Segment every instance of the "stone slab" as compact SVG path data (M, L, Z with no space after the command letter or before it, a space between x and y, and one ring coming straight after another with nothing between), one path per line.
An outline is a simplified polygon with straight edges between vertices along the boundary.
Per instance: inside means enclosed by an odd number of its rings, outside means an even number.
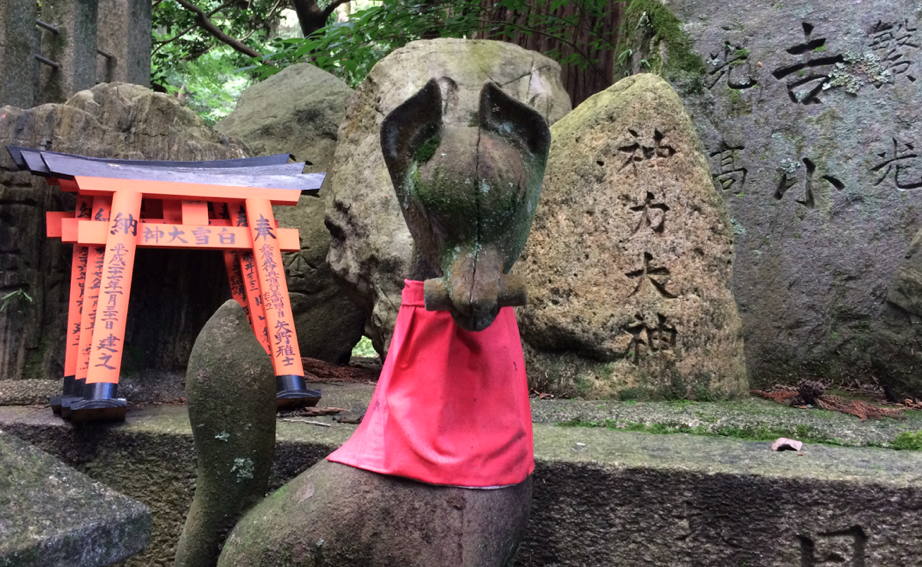
M807 444L801 454L771 452L770 443L685 435L658 435L537 423L535 427L536 472L532 517L516 565L525 566L737 565L782 567L837 564L886 567L919 565L922 554L922 493L922 453L873 448L843 448ZM130 412L126 424L78 429L51 417L49 411L22 407L0 407L0 426L39 445L93 477L149 505L154 513L154 532L149 550L124 563L131 566L172 565L174 549L194 488L194 459L189 422L183 406L158 406ZM295 421L278 422L276 454L270 487L280 486L339 446L356 427L323 418L306 418L330 427ZM559 417L578 415L601 417L602 405L612 412L635 406L638 412L668 405L611 403L535 401L535 418L552 423ZM323 404L351 408L366 406L371 390L367 385L324 385ZM672 404L693 418L696 405L708 408L715 404ZM920 429L918 415L902 422L907 430ZM864 427L854 418L841 426Z
M150 537L151 527L151 513L147 507L104 486L8 433L0 431L0 567L102 567L124 559L144 549Z
M798 2L767 0L668 0L662 3L674 13L702 65L695 77L670 77L690 112L709 157L714 182L729 207L736 236L733 290L742 319L751 385L761 388L779 381L793 381L812 374L839 380L855 378L866 380L874 357L873 334L888 322L881 319L889 285L922 219L922 160L914 148L922 138L919 116L922 82L922 8L916 0L865 0ZM689 54L672 51L665 58L688 59ZM652 11L641 27L658 24Z

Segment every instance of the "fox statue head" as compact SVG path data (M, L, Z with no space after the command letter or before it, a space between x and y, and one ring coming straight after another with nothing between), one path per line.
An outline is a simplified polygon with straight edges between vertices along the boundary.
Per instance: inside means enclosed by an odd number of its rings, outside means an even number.
M491 325L502 306L525 304L524 280L508 274L525 245L539 199L551 138L547 123L537 111L506 94L494 82L485 83L479 95L479 109L464 126L443 123L443 101L438 83L433 79L414 95L387 115L381 127L381 147L403 214L416 246L420 269L418 275L425 280L426 309L449 311L458 325L465 330L480 331Z

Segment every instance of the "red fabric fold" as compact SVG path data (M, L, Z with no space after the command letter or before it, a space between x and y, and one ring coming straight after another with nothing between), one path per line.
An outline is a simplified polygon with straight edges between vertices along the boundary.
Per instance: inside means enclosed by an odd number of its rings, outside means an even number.
M424 307L423 282L407 280L389 352L368 410L356 431L344 445L329 456L328 460L379 473L400 476L433 484L484 488L518 484L534 470L532 426L524 360L513 308L502 308L494 323L482 332L468 332L458 327L448 312L429 312Z

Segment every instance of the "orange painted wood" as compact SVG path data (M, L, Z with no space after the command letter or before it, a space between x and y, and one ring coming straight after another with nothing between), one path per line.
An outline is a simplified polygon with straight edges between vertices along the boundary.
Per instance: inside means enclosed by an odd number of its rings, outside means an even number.
M250 198L263 198L276 205L296 205L301 194L298 190L228 186L159 181L131 180L76 176L75 180L79 187L81 193L90 195L111 194L120 190L128 190L141 193L146 197L153 197L167 199L187 199L191 198L209 201L244 201Z
M172 224L182 224L182 210L181 201L164 199L162 202L163 216L163 221Z
M182 222L178 224L205 226L209 224L208 205L206 201L181 201L182 215Z
M252 317L247 300L245 286L240 265L240 253L237 251L224 251L225 266L232 298L242 307L244 311L251 329L255 331Z
M80 335L82 311L84 298L84 290L87 272L88 246L74 245L73 249L69 299L68 318L65 344L66 342L64 376L75 376L79 357ZM73 215L77 218L90 218L92 202L92 197L78 196L75 211Z
M87 268L83 307L81 317L80 342L76 374L76 379L85 379L89 370L90 356L99 297L102 281L105 249L105 245L93 245L88 247ZM108 221L111 205L111 198L106 196L92 197L91 216L98 221Z
M74 220L74 213L62 211L46 211L46 236L49 238L61 238L63 229L62 224L63 220L69 218Z
M252 197L245 200L246 212L253 245L253 251L262 299L262 306L265 311L268 330L270 348L269 352L277 376L287 375L304 376L284 269L272 207L267 198Z
M217 225L198 226L154 223L138 223L137 246L152 248L165 248L223 250L252 250L252 243L249 231L244 227L232 227ZM62 242L89 245L100 245L106 243L109 229L108 223L95 221L64 219L62 222L63 230ZM301 250L298 229L273 229L278 236L281 249L286 252Z
M95 321L88 372L86 380L87 385L98 383L118 383L120 367L124 345L126 323L135 253L137 242L142 196L140 192L128 190L114 192L109 220L109 230L106 242L102 281Z

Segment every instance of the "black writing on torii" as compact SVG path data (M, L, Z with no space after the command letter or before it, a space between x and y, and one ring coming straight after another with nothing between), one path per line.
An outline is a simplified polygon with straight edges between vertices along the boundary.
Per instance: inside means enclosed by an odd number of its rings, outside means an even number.
M643 255L643 264L640 269L628 272L624 275L631 279L638 279L638 284L629 296L630 297L642 292L648 282L656 291L661 296L665 298L672 299L678 297L665 288L668 283L670 272L666 267L652 265L653 261L653 255L645 252Z
M814 179L816 170L816 166L814 162L808 158L803 158L802 162L806 170L806 174L803 181L803 196L795 201L811 209L815 207ZM786 159L787 163L782 165L782 176L775 193L775 198L779 200L801 179L797 171L799 164ZM838 190L843 190L844 184L838 179L829 175L822 175L820 179L827 182Z
M912 51L920 49L922 42L919 37L918 28L910 25L908 19L897 23L878 21L869 32L870 40L868 45L874 52L880 60L883 67L895 76L904 75L911 82L916 82L916 77L907 73L914 62L909 57ZM884 83L875 83L878 88Z
M915 151L913 142L900 142L893 137L891 150L878 153L876 155L884 160L872 167L871 171L879 175L874 185L878 186L893 173L892 178L896 187L902 190L910 190L922 188L922 174L917 179L909 178L905 175L906 170L912 167L922 165L919 154Z
M640 217L632 235L636 233L646 226L651 228L655 233L663 233L665 226L665 218L666 214L670 209L666 204L657 202L653 193L647 192L643 204L629 208L632 211L640 213Z
M809 104L818 104L822 102L818 97L829 77L833 66L844 61L843 55L826 55L826 38L812 38L813 25L803 22L804 42L790 47L785 51L789 54L801 57L800 62L794 64L782 66L774 70L771 74L779 81L795 75L786 82L789 97L794 103Z
M728 191L734 186L738 184L738 187L733 191L742 191L745 184L748 171L745 167L738 166L739 158L739 151L744 149L744 146L729 146L726 142L722 142L717 150L709 154L711 158L716 158L717 162L716 173L711 174L716 184L721 190Z
M625 357L632 356L635 364L639 363L641 349L646 348L650 353L670 350L674 348L676 344L677 332L676 328L668 323L667 317L661 314L657 314L657 321L655 325L647 325L640 314L635 314L635 321L622 326L623 330L629 333L632 337L627 349L624 354Z
M713 89L722 79L726 78L728 88L736 90L742 90L754 87L758 83L749 73L748 61L749 55L749 50L744 48L740 45L733 46L728 40L716 53L709 53L708 68L714 67L708 71L708 89Z
M643 140L638 132L632 129L627 129L632 138L629 143L618 147L618 151L628 154L624 162L619 171L624 169L629 166L633 166L635 174L637 165L641 162L650 160L670 158L676 153L675 149L667 143L665 135L657 129L654 129L652 139Z

